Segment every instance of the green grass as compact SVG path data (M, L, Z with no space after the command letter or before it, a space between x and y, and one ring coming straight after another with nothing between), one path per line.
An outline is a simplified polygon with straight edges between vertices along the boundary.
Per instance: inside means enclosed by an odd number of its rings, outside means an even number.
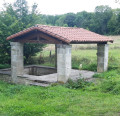
M46 88L30 86L16 85L7 84L3 82L0 82L0 116L74 116L72 115L79 116L99 116L103 115L108 116L119 116L120 112L120 95L115 95L107 93L95 92L83 91L79 89L75 90L74 89L70 89L60 85Z
M95 74L94 77L95 78L100 79L99 83L93 86L93 89L97 88L96 89L96 90L100 90L102 92L116 94L120 94L120 68L116 68L118 69L113 69L103 73L99 74Z

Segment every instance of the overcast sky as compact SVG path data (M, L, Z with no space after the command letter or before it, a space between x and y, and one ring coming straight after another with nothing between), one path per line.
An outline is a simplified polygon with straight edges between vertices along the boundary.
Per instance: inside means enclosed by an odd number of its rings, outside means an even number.
M84 10L89 12L93 12L96 6L103 5L108 5L113 8L120 8L120 0L26 0L28 1L28 5L31 6L34 2L38 4L38 8L40 13L43 14L52 14L50 15L62 14L70 12L72 12L76 13ZM2 7L2 5L4 2L4 1L8 3L12 3L16 0L0 0L0 11Z

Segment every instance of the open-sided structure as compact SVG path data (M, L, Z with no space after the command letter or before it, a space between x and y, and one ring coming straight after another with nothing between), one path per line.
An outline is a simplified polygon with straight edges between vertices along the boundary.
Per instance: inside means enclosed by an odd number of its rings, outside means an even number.
M11 42L11 59L12 77L12 81L15 83L18 75L23 75L24 71L23 72L24 67L23 60L23 44L26 43L31 43L50 44L54 44L56 45L57 63L57 77L58 81L62 82L66 82L68 79L70 75L71 69L71 44L97 44L97 72L102 72L107 71L108 65L108 42L113 42L113 40L101 35L95 33L81 28L63 27L52 26L40 25L35 25L35 26L22 31L8 37L7 40L13 40L13 42Z

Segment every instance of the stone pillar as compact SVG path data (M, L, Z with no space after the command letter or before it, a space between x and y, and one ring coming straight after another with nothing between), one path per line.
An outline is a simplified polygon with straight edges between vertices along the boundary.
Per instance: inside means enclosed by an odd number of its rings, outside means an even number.
M23 75L24 71L23 58L23 44L18 42L11 42L11 71L12 81L13 83L17 83L17 76L19 75Z
M57 70L57 44L55 44L55 67Z
M70 76L71 70L71 45L58 44L57 47L57 76L58 82L62 82L63 83L67 82Z
M97 44L97 72L99 73L107 71L108 67L108 44Z

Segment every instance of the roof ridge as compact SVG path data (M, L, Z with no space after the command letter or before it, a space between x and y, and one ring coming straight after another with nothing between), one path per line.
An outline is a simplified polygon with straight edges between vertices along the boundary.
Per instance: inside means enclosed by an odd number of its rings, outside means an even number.
M62 38L65 40L65 38L68 42L69 40L68 39L60 35L47 30L47 29L42 28L42 25L41 27L39 25L38 28L40 28L43 30L48 32L49 33L53 34ZM45 26L44 24L43 26ZM54 27L54 26L53 25L53 27Z
M39 26L44 27L54 27L65 28L69 28L78 29L82 29L84 28L76 27L66 27L62 26L64 27L59 26L47 25L37 24L34 26L41 27Z

